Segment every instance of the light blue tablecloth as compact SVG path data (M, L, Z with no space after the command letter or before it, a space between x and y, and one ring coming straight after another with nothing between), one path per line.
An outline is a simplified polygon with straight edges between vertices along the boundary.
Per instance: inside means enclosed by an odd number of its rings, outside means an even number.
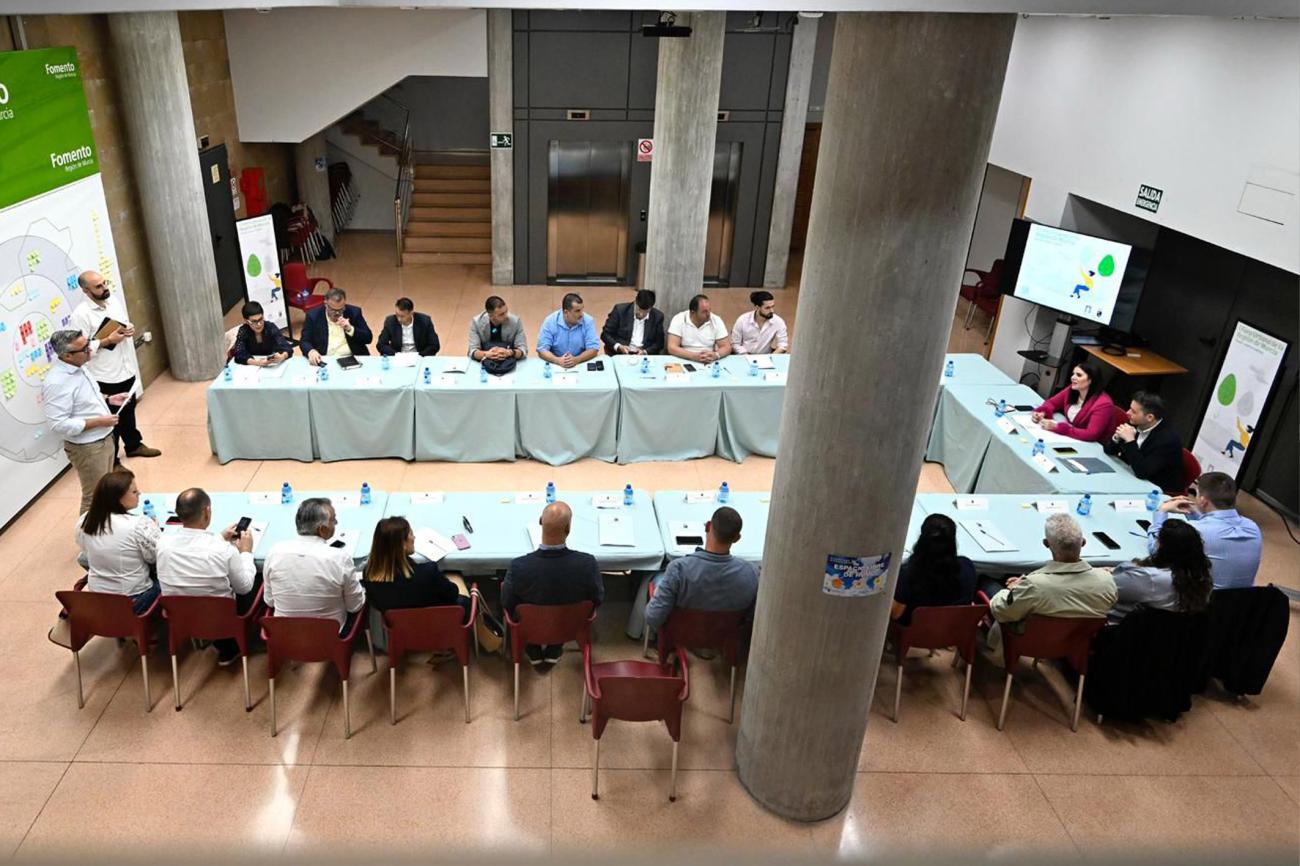
M1013 380L981 355L970 353L950 353L945 356L945 363L952 360L955 374L951 377L941 377L941 386L960 385L1016 385Z
M310 386L295 385L294 377L315 374L315 370L302 357L292 357L279 367L285 371L276 378L266 377L257 384L247 385L224 381L224 371L216 377L207 392L208 426L211 447L219 462L226 463L233 459L291 459L310 462L315 458L309 404Z
M1151 483L1135 477L1127 465L1106 455L1100 444L1074 441L1067 446L1079 453L1069 456L1099 459L1114 471L1109 472L1087 473L1074 472L1063 463L1064 457L1054 453L1053 446L1048 446L1047 455L1056 466L1056 470L1049 473L1032 460L1033 440L1026 436L1005 433L995 427L973 492L980 493L1059 494L1108 493L1121 495L1125 498L1142 498L1153 489Z
M782 410L791 355L786 354L762 356L771 359L776 369L782 376L780 381L767 381L764 370L750 376L753 356L734 354L723 359L724 376L731 374L722 393L722 408L717 445L718 455L739 463L751 454L776 457Z
M949 385L940 389L939 399L925 459L942 464L955 491L964 493L975 490L993 431L997 430L993 407L985 404L988 399L1005 399L1010 404L1027 404L1033 392L1026 387L1017 385L976 385Z
M552 379L544 377L545 363L532 357L517 367L514 378L516 397L517 436L516 449L519 454L553 465L563 465L588 456L613 463L616 453L620 391L613 358L603 358L604 369L599 371L588 370L585 363L567 372L551 364ZM576 385L557 385L557 378L576 377Z
M448 492L440 504L413 504L410 493L395 493L388 497L385 516L405 516L416 529L428 527L448 538L462 533L471 544L470 549L450 553L440 564L444 569L479 574L504 570L511 560L533 550L526 527L536 524L545 503L516 503L514 492ZM631 513L635 545L631 547L600 546L599 541L598 515L613 511L598 509L593 505L593 496L600 494L617 494L621 503L622 491L568 491L561 489L556 497L569 504L574 514L568 545L573 549L591 553L605 570L654 570L662 564L664 553L656 524L654 506L649 494L643 491L634 493L635 504L629 509L618 509L617 513ZM466 517L475 531L471 534L465 530L461 519Z
M959 553L971 559L979 571L989 573L1022 574L1037 568L1050 559L1050 553L1043 545L1043 527L1048 515L1038 511L1034 504L1040 497L1018 494L980 496L988 500L988 510L957 510L954 494L920 494L916 501L926 514L943 513L959 523L957 534ZM1118 513L1113 506L1115 499L1136 497L1094 496L1091 514L1085 518L1074 512L1075 498L1070 499L1071 513L1080 524L1085 536L1083 558L1095 566L1111 566L1147 556L1145 533L1136 521L1149 518L1148 514ZM1018 549L1004 552L986 552L971 534L960 526L961 520L988 520L999 530L999 534ZM1092 534L1098 530L1105 533L1121 547L1113 552Z
M463 362L464 357L424 357L413 387L414 395L415 457L421 461L479 462L514 461L516 454L515 390L511 387L490 386L479 382L480 364L469 360L467 372L447 374L454 385L438 385L438 377L445 374L449 364ZM423 371L430 368L432 381L429 385L424 384Z
M317 456L324 461L394 457L409 460L414 459L414 384L417 372L413 367L382 369L383 358L377 356L358 356L362 367L350 370L341 370L333 359L327 359L329 376L327 380L311 386L309 393L311 427ZM363 384L363 378L379 377L378 384Z
M658 491L653 497L659 531L666 557L672 559L693 552L695 546L679 547L671 527L672 523L680 521L695 524L702 534L704 524L721 505L715 498L701 503L685 502L686 490ZM751 562L761 563L771 498L769 492L733 492L726 504L740 513L743 523L741 538L732 548L732 555Z
M683 382L666 381L665 364L682 364L681 359L669 356L649 356L650 374L641 375L638 357L618 357L613 361L622 394L617 453L618 462L672 461L711 456L716 452L720 425L723 386L738 379L733 373L714 380L703 364Z

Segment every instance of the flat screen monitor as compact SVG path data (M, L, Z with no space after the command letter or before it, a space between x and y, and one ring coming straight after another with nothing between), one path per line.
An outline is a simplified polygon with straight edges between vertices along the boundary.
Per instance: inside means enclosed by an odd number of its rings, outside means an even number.
M1021 220L1016 220L1007 248L1005 278L1013 296L1075 317L1080 320L1125 332L1130 330L1146 273L1146 253L1124 243Z

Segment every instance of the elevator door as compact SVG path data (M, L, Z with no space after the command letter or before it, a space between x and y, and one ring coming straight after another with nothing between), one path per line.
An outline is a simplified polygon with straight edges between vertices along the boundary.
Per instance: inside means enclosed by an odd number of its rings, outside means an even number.
M550 141L548 158L548 284L626 284L628 252L628 206L632 142Z
M708 286L728 286L730 282L737 199L739 194L740 166L742 146L741 142L718 142L716 146L711 190L703 283Z

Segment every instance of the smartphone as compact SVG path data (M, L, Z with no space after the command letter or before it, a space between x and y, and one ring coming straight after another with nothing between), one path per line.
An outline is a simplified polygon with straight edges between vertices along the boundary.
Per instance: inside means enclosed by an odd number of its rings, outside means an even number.
M234 533L234 537L238 538L249 529L252 521L251 517L243 516L238 522L235 527Z
M1012 408L1017 411L1024 412L1031 412L1035 411L1035 407L1031 405L1023 404L1015 404Z
M344 541L340 539L336 539L331 541L329 545L332 548L341 549L345 547L346 545Z
M1054 446L1052 450L1057 454L1061 455L1070 456L1076 455L1079 453L1076 448L1068 446Z
M697 368L693 364L689 363L684 363L683 368L688 372L692 373L697 371Z
M165 523L166 526L176 526L183 525L183 521L176 514L171 514L166 518Z
M1139 519L1135 521L1141 528L1144 531L1149 531L1151 525L1150 521L1143 519Z
M680 535L675 537L676 544L680 547L699 547L704 545L704 539L700 536L686 536Z
M603 359L599 361L589 362L587 366L588 371L604 371L604 364Z
M465 550L470 548L470 543L464 534L456 534L451 539L458 550Z
M1121 546L1116 542L1106 533L1102 531L1093 531L1093 536L1105 546L1109 550L1118 550Z

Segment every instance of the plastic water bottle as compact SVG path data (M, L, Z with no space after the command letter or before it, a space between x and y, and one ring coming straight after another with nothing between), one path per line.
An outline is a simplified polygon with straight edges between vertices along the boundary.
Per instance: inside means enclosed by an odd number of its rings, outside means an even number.
M372 504L372 495L370 486L367 482L363 482L360 489L360 504L364 506Z
M752 361L749 364L748 376L753 377L757 377L759 373L758 367L756 363Z
M1149 513L1153 515L1158 511L1161 504L1162 497L1161 493L1158 489L1154 489L1146 496L1146 508Z
M720 378L721 374L721 369L719 361L714 361L711 366L711 376L714 378Z
M553 504L556 500L556 488L553 481L548 481L545 490L545 499L548 504Z
M1033 447L1032 456L1036 457L1045 453L1045 444L1043 438L1038 438Z
M643 375L647 375L650 370L650 363L648 357L643 357L640 364L640 373Z
M548 362L544 362L543 373L543 378L547 380L552 379L552 375L551 364Z
M231 367L229 363L224 367L223 378L226 383L232 382L233 378L233 372Z
M486 368L480 364L479 373L479 380L480 384L486 384L488 380L488 374Z
M634 491L632 486L630 483L625 486L623 494L623 505L631 507L634 503Z
M387 355L383 355L381 358L381 370L387 371L391 369L391 358Z
M1085 493L1079 501L1076 507L1077 514L1085 517L1089 515L1092 507L1091 494Z
M944 370L944 376L947 378L952 378L955 373L954 361L950 359L946 362Z
M143 513L144 517L156 520L156 511L151 499L146 498L143 503Z
M1005 399L1000 399L995 409L995 415L998 417L1004 417L1007 411L1007 404Z
M426 366L423 370L423 381L425 385L430 385L432 380L432 373L431 368Z
M324 382L328 381L329 376L327 363L322 363L318 369L318 375L319 381Z
M729 503L730 493L728 482L723 481L720 486L717 499L719 503L724 504Z
M281 493L281 504L284 505L293 503L294 499L293 489L288 481L286 481L282 484Z

